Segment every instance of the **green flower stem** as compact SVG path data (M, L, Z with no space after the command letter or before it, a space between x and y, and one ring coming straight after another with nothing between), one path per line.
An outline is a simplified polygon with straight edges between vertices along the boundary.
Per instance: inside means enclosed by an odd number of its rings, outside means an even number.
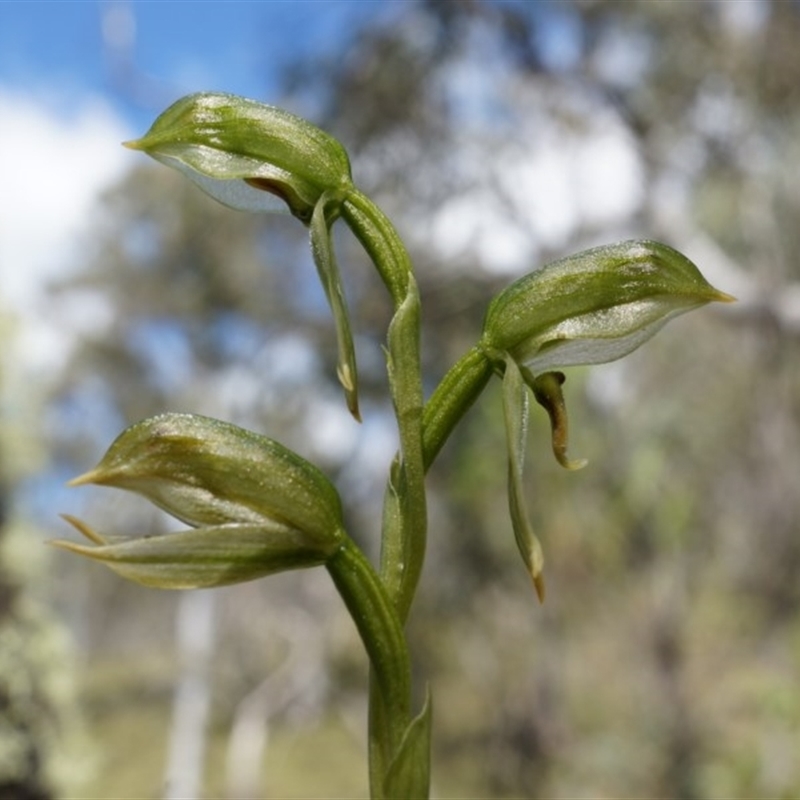
M398 425L401 457L392 467L384 508L381 557L381 577L403 623L407 618L421 572L425 554L427 522L422 435L422 417L423 401L420 358L420 301L407 251L390 220L366 195L353 188L341 206L341 215L373 261L393 299L395 312L389 327L387 355L390 387Z
M381 548L381 580L402 624L407 618L422 568L426 547L427 523L422 432L423 400L420 358L420 303L409 256L392 223L372 201L357 190L352 190L342 204L340 213L375 265L392 298L395 310L387 336L387 356L389 380L400 439L400 456L392 465L384 503ZM371 797L384 798L384 781L397 751L396 729L401 724L387 701L377 668L373 668L370 679L369 746Z
M387 359L389 380L400 437L400 452L392 465L384 502L381 556L381 580L402 624L407 618L422 569L426 545L427 518L424 479L425 473L458 422L478 397L493 373L492 361L480 347L473 348L448 372L427 405L423 405L420 357L420 302L407 251L388 218L363 194L353 190L342 204L340 213L376 266L394 301L395 311L387 336ZM370 687L369 759L371 793L374 798L383 798L386 777L397 754L397 731L406 724L407 716L397 717L381 675L373 660Z
M478 398L490 379L494 371L492 363L481 347L476 346L467 352L447 373L437 387L424 407L423 420L423 459L425 470L427 471L459 421Z
M389 383L399 430L401 459L398 465L393 465L390 474L391 490L387 497L389 504L384 517L382 560L382 576L394 600L402 622L407 618L422 570L426 547L427 519L422 436L423 399L419 357L420 305L415 282L411 279L407 299L399 306L389 326L387 357Z
M357 546L348 537L333 556L326 562L326 566L357 628L371 662L370 703L370 784L373 797L380 797L386 770L397 752L405 732L411 721L410 690L411 686L410 660L402 625L381 580L369 562Z
M399 306L406 297L408 290L408 283L412 276L411 262L406 249L390 220L372 200L353 186L348 191L347 196L341 207L341 216L362 245L380 274L392 297L395 307Z
M402 732L410 719L410 662L403 629L379 577L368 560L351 539L347 538L333 556L326 562L326 566L355 623L376 673L377 682L388 709L393 717L403 721Z

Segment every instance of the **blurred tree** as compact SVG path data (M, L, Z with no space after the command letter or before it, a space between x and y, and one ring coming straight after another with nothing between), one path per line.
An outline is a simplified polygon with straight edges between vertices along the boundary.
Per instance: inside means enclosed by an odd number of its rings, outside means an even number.
M0 311L0 325L4 346L0 359L0 464L0 797L4 800L48 800L81 783L87 765L75 691L75 664L67 644L66 631L46 606L44 584L46 570L41 551L41 532L23 516L16 498L20 486L45 458L44 443L36 436L33 421L41 412L42 394L30 390L28 368L22 359L16 320Z

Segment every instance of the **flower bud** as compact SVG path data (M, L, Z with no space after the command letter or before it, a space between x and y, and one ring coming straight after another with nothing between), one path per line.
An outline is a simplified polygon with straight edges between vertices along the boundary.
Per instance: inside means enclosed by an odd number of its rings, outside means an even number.
M68 518L97 548L56 541L59 546L103 561L122 575L146 584L172 588L217 585L245 580L282 570L324 563L338 549L345 534L340 499L334 487L317 468L273 440L218 420L187 414L163 414L135 424L118 436L96 468L70 482L72 486L94 483L135 491L196 530L122 541L99 534L81 522Z
M158 160L183 172L214 198L232 207L247 210L276 210L268 198L275 194L287 204L294 215L308 222L315 206L323 192L343 189L351 184L350 165L346 151L336 139L307 121L281 109L234 95L222 93L196 93L178 100L158 117L143 138L125 144L131 148L144 151Z
M618 359L631 352L648 339L673 317L712 301L728 302L734 299L709 285L692 262L676 250L657 242L636 240L591 249L555 262L516 281L493 300L485 317L482 347L499 362L503 360L502 354L506 352L536 375L573 365L601 363Z
M338 376L345 391L348 407L355 418L360 419L358 408L356 357L341 279L333 254L331 226L338 216L339 207L352 188L350 165L346 151L336 139L307 121L281 109L234 95L218 93L197 93L180 99L160 115L142 139L124 143L130 148L144 151L156 159L179 170L215 199L233 208L250 211L274 211L287 205L291 213L310 227L312 253L335 320L338 349Z

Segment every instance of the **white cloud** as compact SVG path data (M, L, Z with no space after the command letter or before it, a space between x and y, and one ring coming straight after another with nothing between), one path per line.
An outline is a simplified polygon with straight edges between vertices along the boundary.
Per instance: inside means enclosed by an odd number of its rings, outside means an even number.
M429 244L443 261L458 267L465 258L475 259L485 271L500 274L514 274L531 269L542 250L557 251L584 229L614 228L624 224L643 202L643 168L633 138L623 122L607 109L576 97L583 125L572 124L570 115L546 114L536 105L520 111L513 126L462 131L451 152L447 166L460 182L460 186L428 219Z
M74 262L73 242L77 233L90 229L92 209L101 190L119 178L133 157L118 145L129 134L124 125L101 100L89 99L67 120L53 112L44 104L27 95L0 88L0 173L3 177L3 191L0 195L0 259L2 266L0 281L4 306L29 301L40 292L43 283L70 268Z
M468 253L475 255L485 270L506 273L519 269L521 257L528 252L530 246L529 239L514 220L510 220L487 187L481 187L453 197L430 220L430 233L439 258L446 262L456 263Z
M77 104L68 117L63 114L63 102L52 104L22 92L0 87L0 174L3 180L0 195L0 312L12 314L18 321L17 344L24 349L25 360L33 369L44 370L63 362L70 340L46 301L45 290L48 281L64 276L81 264L78 237L91 231L92 218L100 192L120 178L135 157L118 145L131 135L124 124L102 100L90 97ZM94 319L108 319L102 313Z
M596 226L613 226L634 213L643 201L643 169L631 135L620 126L609 126L597 131L594 136L581 143L576 154L576 202L585 223Z
M552 248L561 247L579 222L575 191L576 187L573 166L575 152L574 143L549 132L543 132L538 141L534 139L529 147L517 145L507 158L500 161L498 178L515 205L517 218L535 239L537 244Z

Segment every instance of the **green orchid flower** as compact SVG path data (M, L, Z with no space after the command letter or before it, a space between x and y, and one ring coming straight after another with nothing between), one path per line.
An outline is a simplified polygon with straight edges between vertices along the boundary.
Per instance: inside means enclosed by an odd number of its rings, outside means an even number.
M643 344L672 318L713 301L729 302L735 299L711 286L689 259L669 246L646 240L635 240L591 249L555 262L519 279L493 299L487 311L480 348L489 363L503 375L504 410L509 454L509 506L515 540L541 600L544 596L542 549L530 523L522 491L523 458L529 408L528 387L550 416L553 453L561 465L569 469L579 469L587 462L567 458L567 413L561 387L565 379L559 368L607 362L621 358Z
M189 95L177 101L162 113L143 137L124 143L127 147L142 151L165 164L181 171L214 198L233 208L251 211L272 211L280 207L269 195L280 199L294 216L308 223L320 197L327 191L345 189L351 185L350 163L346 151L336 139L307 121L285 110L232 94L206 92Z
M126 429L111 446L97 467L70 482L72 486L96 484L129 490L142 495L193 529L151 536L122 538L99 533L74 517L65 518L93 544L83 545L61 540L53 544L104 563L124 577L148 586L164 588L201 588L245 581L281 571L324 564L337 552L345 537L341 505L336 489L318 469L273 440L221 421L189 414L166 414L149 418Z
M234 209L257 212L287 210L309 227L313 258L334 317L339 353L337 371L351 414L359 420L356 360L347 307L331 238L331 226L338 216L341 203L354 191L348 154L337 140L311 123L284 110L242 97L224 93L196 93L180 99L160 115L142 138L124 143L129 148L143 151L157 160L180 171L216 200Z

